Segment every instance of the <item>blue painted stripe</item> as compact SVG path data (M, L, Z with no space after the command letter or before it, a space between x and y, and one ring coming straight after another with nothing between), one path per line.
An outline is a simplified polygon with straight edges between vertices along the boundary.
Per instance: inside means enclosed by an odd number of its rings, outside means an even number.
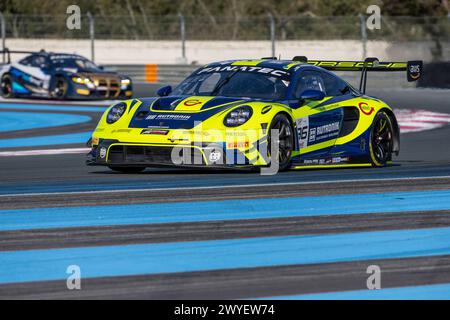
M379 290L362 290L339 292L312 294L285 296L271 297L262 299L285 300L450 300L450 284L441 284L417 286L413 286L394 288L383 288Z
M46 146L49 145L58 145L71 144L86 143L93 133L89 132L82 132L80 133L67 134L61 135L57 135L43 136L22 138L4 139L0 139L0 149L20 147Z
M424 256L445 255L450 254L450 228L373 232L311 236L296 236L208 241L95 247L45 250L32 250L9 252L0 252L0 283L6 283L63 279L67 277L66 270L69 265L78 265L81 269L81 276L85 278L109 276L168 273L274 266L281 265L308 264Z
M440 210L450 209L450 189L440 191L426 191L371 194L346 195L311 197L275 198L263 199L186 202L159 204L115 205L88 207L38 208L28 209L0 210L0 230L8 230L86 226L122 225L127 224L150 224L184 222L210 221L310 216L346 214L397 212Z
M65 105L60 105L32 104L10 103L6 103L4 104L0 104L0 109L16 109L29 110L61 111L72 111L93 112L104 112L108 106L100 107L87 106Z
M92 117L81 115L54 113L45 113L23 112L0 112L0 132L20 130L33 129L68 125L86 122L90 121Z

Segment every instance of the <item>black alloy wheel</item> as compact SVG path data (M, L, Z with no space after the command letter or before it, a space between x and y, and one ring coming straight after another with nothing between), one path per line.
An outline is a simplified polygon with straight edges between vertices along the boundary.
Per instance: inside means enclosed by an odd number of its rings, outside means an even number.
M279 144L278 156L279 166L279 170L282 171L288 169L291 159L292 153L294 146L294 136L292 126L290 122L287 117L283 114L279 114L274 117L270 126L270 130L277 130L279 134L278 140ZM271 154L271 143L272 139L271 135L271 131L268 131L268 143L269 157Z
M384 112L379 112L375 117L373 124L371 135L371 142L370 149L372 164L376 166L385 166L387 162L392 160L393 144L394 132L392 122L389 116Z
M10 98L14 97L14 95L12 85L12 80L10 75L8 74L6 74L2 77L1 82L1 93L2 97L6 98Z

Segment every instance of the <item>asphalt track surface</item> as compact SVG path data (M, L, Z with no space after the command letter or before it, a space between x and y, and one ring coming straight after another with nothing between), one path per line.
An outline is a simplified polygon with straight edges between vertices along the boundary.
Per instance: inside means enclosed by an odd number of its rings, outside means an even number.
M85 167L83 154L73 154L0 157L0 298L65 299L79 298L218 299L263 298L324 299L345 298L392 299L411 298L450 299L450 125L438 129L401 135L402 151L392 167L331 170L311 170L283 172L273 176L262 176L255 172L172 169L148 169L142 174L118 174L101 167ZM39 110L27 102L29 112L56 113L91 117L76 123L0 132L0 150L14 151L84 147L80 140L67 144L44 144L37 138L89 132L99 118L102 107L65 106L56 111L52 106ZM394 108L421 109L450 114L450 91L409 89L369 92L389 102ZM82 290L67 290L68 265L80 265L82 277ZM371 265L380 266L382 290L367 290L367 268ZM0 112L25 112L22 106L1 103ZM137 96L151 95L155 88L137 87ZM22 144L33 139L33 145Z

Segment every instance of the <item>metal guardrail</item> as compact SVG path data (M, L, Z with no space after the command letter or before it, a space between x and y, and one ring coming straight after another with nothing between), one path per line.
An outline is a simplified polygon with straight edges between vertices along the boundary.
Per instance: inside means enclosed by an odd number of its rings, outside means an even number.
M199 67L198 65L157 65L153 64L141 65L128 65L104 65L104 70L115 71L131 77L134 82L157 83L163 85L175 85L179 83L183 80ZM387 76L382 73L373 72L368 79L368 87L373 89L390 88L410 88L415 87L415 84L406 81L406 75L403 73L392 73ZM360 72L335 72L340 76L355 87L358 87L360 76Z
M160 83L165 84L174 84L178 83L184 79L200 66L196 65L158 65L154 64L138 65L102 65L106 71L112 71L129 76L136 82Z
M105 71L113 71L131 77L133 82L140 83L150 83L162 85L170 85L175 86L197 69L199 65L157 65L153 64L143 65L135 65L129 64L127 65L103 65ZM415 83L406 81L406 77L404 73L390 73L388 77L383 73L379 73L373 72L368 79L368 89L412 88L417 87ZM359 83L360 72L339 72L335 72L346 81L356 87L358 87ZM443 87L441 84L433 87ZM3 65L0 62L0 67Z

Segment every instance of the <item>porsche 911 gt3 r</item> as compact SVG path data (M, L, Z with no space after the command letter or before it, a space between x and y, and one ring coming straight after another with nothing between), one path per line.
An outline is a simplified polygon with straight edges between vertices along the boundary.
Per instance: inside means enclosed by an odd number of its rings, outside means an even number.
M391 107L381 100L364 94L368 71L406 71L409 82L420 78L422 61L398 62L380 62L374 58L369 58L364 61L309 61L304 57L296 57L292 60L277 60L273 58L257 60L227 61L210 64L200 68L178 85L173 91L169 85L158 90L158 97L129 100L113 105L105 112L92 136L90 143L92 149L87 158L87 165L104 165L121 172L138 172L148 167L169 165L232 168L266 167L276 162L280 170L307 168L363 166L384 166L391 163L393 154L398 154L400 149L399 128ZM356 89L329 70L362 71L360 90Z
M0 74L1 94L4 98L25 97L34 97L64 99L121 99L132 98L132 86L131 79L113 72L107 72L91 61L79 55L62 53L14 51L6 50L0 52L7 57L8 63L0 67ZM11 53L29 53L29 55L17 62L11 63Z

